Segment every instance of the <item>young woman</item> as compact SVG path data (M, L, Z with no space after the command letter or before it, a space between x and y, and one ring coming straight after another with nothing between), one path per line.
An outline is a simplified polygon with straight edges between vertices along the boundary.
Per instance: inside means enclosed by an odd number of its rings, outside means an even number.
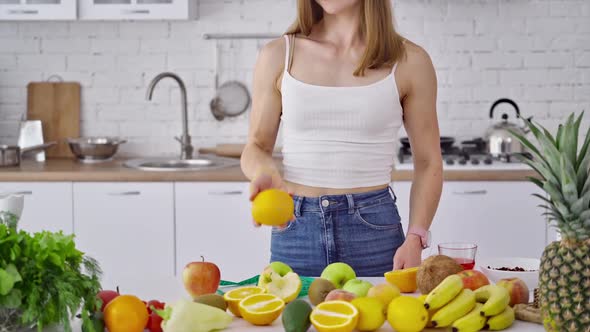
M272 230L271 261L284 261L301 275L318 276L326 265L335 262L345 262L352 266L359 276L382 276L383 272L420 265L422 249L427 246L429 228L438 205L442 186L442 161L436 107L437 82L435 72L429 56L423 49L395 32L391 12L390 0L298 0L298 17L284 37L270 42L261 50L255 68L253 87L253 103L248 141L241 160L243 171L251 181L251 200L261 191L270 188L280 188L293 194L295 205L294 220ZM414 175L410 201L410 220L407 235L402 229L394 195L389 187L398 131L403 124L408 134L413 153ZM271 157L281 121L283 132L283 151L282 173Z

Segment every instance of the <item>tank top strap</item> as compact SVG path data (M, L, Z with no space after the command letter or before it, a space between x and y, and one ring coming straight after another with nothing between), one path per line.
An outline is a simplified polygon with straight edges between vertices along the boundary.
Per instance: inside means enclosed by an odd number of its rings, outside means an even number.
M284 36L286 44L285 61L285 71L289 73L292 65L292 61L294 49L295 36L285 35Z

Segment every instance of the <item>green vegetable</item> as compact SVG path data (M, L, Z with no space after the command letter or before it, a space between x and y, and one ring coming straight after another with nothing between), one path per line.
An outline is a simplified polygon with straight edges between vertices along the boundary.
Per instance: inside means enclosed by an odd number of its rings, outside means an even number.
M61 325L66 332L71 332L70 322L77 312L81 312L83 321L88 325L91 320L88 314L94 312L99 300L96 295L101 290L99 279L101 271L97 262L75 248L74 235L65 235L61 232L54 233L45 231L32 234L22 230L18 231L0 222L0 310L18 309L20 324L24 326L35 325L39 331L52 324Z
M172 305L167 304L164 310L151 309L163 318L162 328L164 332L207 332L225 329L234 319L226 312L218 308L204 304L182 299Z
M86 311L85 316L90 319L84 319L81 328L82 332L103 332L105 328L104 318L102 312L99 311L94 313L93 312L92 316L88 317L88 313Z

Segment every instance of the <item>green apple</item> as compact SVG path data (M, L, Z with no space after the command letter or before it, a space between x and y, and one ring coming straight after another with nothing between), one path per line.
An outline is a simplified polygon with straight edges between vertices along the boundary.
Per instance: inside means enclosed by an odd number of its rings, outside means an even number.
M272 281L272 274L277 274L281 277L283 277L289 273L289 272L293 272L292 268L288 265L284 263L279 261L275 261L270 263L264 270L261 274L259 279L258 286L264 286Z
M365 297L368 293L369 289L373 286L370 282L358 279L353 279L348 281L347 281L342 288L342 289L352 293L356 294L357 297Z
M328 264L321 274L321 278L326 279L332 282L336 288L341 289L345 283L351 280L356 278L356 273L350 265L340 262Z
M286 264L282 262L276 261L269 264L261 274L259 279L258 286L265 288L267 292L278 296L286 302L289 302L297 298L302 287L302 283L300 277Z

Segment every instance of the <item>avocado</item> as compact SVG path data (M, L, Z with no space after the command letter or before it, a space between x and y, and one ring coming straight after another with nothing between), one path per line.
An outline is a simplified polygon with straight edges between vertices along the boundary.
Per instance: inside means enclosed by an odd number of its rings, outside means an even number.
M205 294L197 297L192 300L195 302L205 304L214 307L216 307L224 311L227 309L227 304L223 296L216 294Z
M298 299L288 303L282 314L282 321L285 332L305 332L309 329L311 324L310 319L310 315L312 311L311 305L304 300Z

